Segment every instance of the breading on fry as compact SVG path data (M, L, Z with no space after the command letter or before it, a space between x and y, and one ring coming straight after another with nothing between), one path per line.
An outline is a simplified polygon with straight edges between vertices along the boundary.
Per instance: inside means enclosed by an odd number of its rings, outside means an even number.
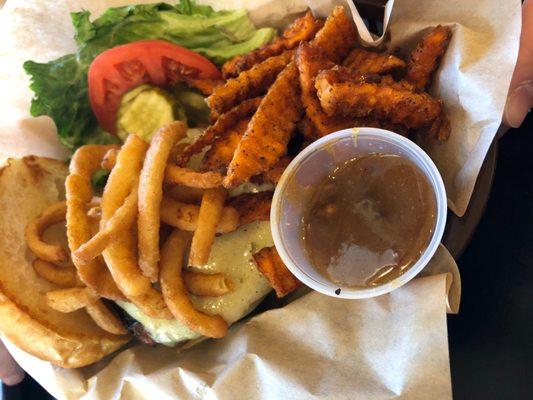
M161 252L161 277L160 282L164 299L175 318L190 329L203 335L208 337L217 338L223 337L227 333L228 325L220 315L210 315L197 310L191 302L188 296L188 292L181 275L186 250L189 240L189 235L178 230L174 230L163 246Z
M316 33L323 25L323 21L315 18L310 10L305 15L297 19L285 29L281 37L276 38L274 41L259 48L247 54L237 56L225 63L222 67L222 71L224 78L232 78L238 76L240 73L249 69L254 65L270 57L281 54L284 50L291 49L297 46L300 42L312 39Z
M446 50L452 34L450 27L439 25L423 37L411 53L407 68L406 80L412 83L415 87L417 91L422 91L430 85L432 77L439 64L439 62Z
M172 199L182 202L192 204L199 204L203 195L204 190L196 188L191 188L184 185L170 185L165 188L165 195Z
M225 173L227 168L233 157L233 155L248 126L250 119L243 119L236 124L233 128L231 128L222 135L215 139L211 147L205 154L202 163L202 169L210 171L220 171Z
M261 181L264 183L272 183L273 185L277 185L284 171L291 161L291 158L287 156L280 158L280 159L273 167L265 172L261 176Z
M363 74L369 73L370 74L385 74L404 69L406 67L406 63L402 60L394 55L357 48L351 51L349 55L343 61L342 65Z
M128 298L146 293L152 288L149 278L143 274L138 264L136 248L136 243L130 243L131 230L135 227L138 207L138 196L139 176L148 147L147 143L138 136L133 134L128 136L117 157L115 166L112 170L105 187L102 199L102 212L101 229L85 246L92 243L95 238L99 238L94 246L89 246L88 252L82 252L82 259L92 259L102 252L106 263L117 285L124 295ZM105 231L111 222L117 228ZM84 250L83 245L74 255L79 254L79 250ZM121 219L117 219L118 214L123 214Z
M420 128L429 127L442 113L442 102L433 99L426 93L415 93L403 90L399 90L380 83L368 83L364 76L355 76L351 78L348 71L345 81L330 81L329 76L330 69L318 74L315 85L322 107L328 115L340 115L350 117L362 117L369 116L387 119L396 124L401 124L408 128Z
M136 183L125 199L124 202L108 220L102 220L102 227L89 241L84 244L74 253L74 257L80 260L90 260L100 255L113 239L115 236L122 234L134 224L137 214L137 206L138 196L137 187L138 183ZM100 214L102 209L100 206Z
M451 128L450 121L443 111L440 117L436 119L432 125L429 130L429 135L435 138L440 141L446 141L449 137L451 133Z
M388 130L403 136L408 137L410 132L408 128L403 125L396 123L394 123L386 119L380 118L367 117L365 118L358 118L354 119L355 122L354 127L373 127Z
M189 266L202 266L207 263L216 234L217 227L221 220L222 213L227 195L227 191L221 187L206 190L203 195L198 216L198 224L197 228L194 232L189 252Z
M169 164L166 168L165 175L165 183L170 184L180 184L195 188L204 189L216 188L222 185L223 176L219 172L213 171L200 172L192 170L188 168L180 167L176 165Z
M411 83L404 79L396 81L391 75L384 75L379 78L379 82L383 85L389 86L397 90L401 90L414 92L415 88Z
M282 35L288 47L286 48L293 48L302 42L312 39L315 35L324 25L324 21L320 19L315 18L311 10L308 10L305 15L293 21L284 31Z
M62 246L46 243L42 239L42 234L52 225L65 221L67 209L65 201L61 201L50 206L45 210L36 219L32 220L26 225L25 232L25 239L28 246L36 256L46 261L54 263L63 263L69 260L68 252Z
M164 196L161 206L161 221L169 225L184 231L195 231L198 226L198 220L200 208L198 205L184 203ZM239 225L239 214L235 208L230 206L227 206L222 209L221 217L216 227L216 233L226 233L231 232L237 229Z
M107 170L111 170L114 166L116 162L116 158L119 151L119 149L113 148L109 150L108 150L104 156L101 163L101 168Z
M275 291L278 298L281 298L292 292L300 286L301 286L301 282L290 272L281 259L275 247L267 247L252 256L259 270L266 278L271 286Z
M187 168L172 164L168 164L165 171L164 182L166 184L173 185L180 184L191 188L202 189L211 188L221 186L223 177L220 173L211 171L203 172L195 171ZM105 164L106 169L112 169L116 160L116 155L109 151L105 163L101 162L103 167Z
M273 193L265 191L266 192L252 193L246 193L230 199L229 205L238 210L239 216L239 225L244 225L256 221L270 221L270 212Z
M113 334L118 335L126 335L128 332L124 326L120 318L107 308L101 300L96 299L90 302L86 307L87 312L98 326L104 330Z
M57 311L67 313L81 309L85 307L96 298L95 294L87 288L81 287L73 287L69 288L61 289L46 292L46 302L48 306Z
M237 105L227 112L221 115L214 124L209 126L202 135L198 137L195 141L186 147L179 155L176 163L181 166L185 166L191 157L193 155L201 152L203 148L213 143L216 139L235 126L239 121L252 115L257 109L263 97L256 97L254 98L245 100L241 103Z
M212 120L216 120L221 115L243 101L250 98L262 95L266 92L275 80L278 75L287 65L291 61L293 54L293 50L288 50L277 56L271 57L247 70L241 73L238 77L228 80L224 85L216 87L206 101L210 108Z
M295 60L299 70L299 77L301 89L301 98L307 118L311 122L312 126L311 130L303 133L311 136L305 136L312 140L315 140L328 134L348 127L353 126L353 119L327 115L322 108L316 93L315 82L316 75L322 70L328 69L334 66L333 62L329 61L326 53L322 48L311 45L307 43L302 43L296 51Z
M328 59L336 63L340 63L355 45L357 39L356 28L351 18L347 16L342 6L336 6L328 17L323 28L319 31L311 42L313 46L322 48L325 52Z
M300 88L298 80L298 70L295 63L291 62L279 75L263 99L258 109L252 118L245 133L236 150L228 169L227 175L224 181L224 186L230 188L247 181L253 176L269 170L286 152L288 143L296 124L300 119L303 111L300 99Z
M301 120L297 122L296 127L297 132L302 135L305 139L306 142L311 142L317 139L319 137L318 136L315 130L314 125L310 119L309 119L305 114Z
M232 279L220 273L210 274L192 271L183 271L182 276L185 286L190 293L199 296L205 296L216 297L221 296L233 290L234 285L233 284Z
M41 259L37 258L32 262L32 266L37 275L44 279L61 287L66 288L70 288L75 286L78 281L76 273L76 269L72 266L62 267Z
M187 126L182 121L176 121L161 128L153 137L142 168L139 182L138 225L139 266L145 275L154 283L157 279L158 274L159 246L160 206L163 195L162 185L168 160L172 147L186 135Z
M102 159L108 150L117 146L91 145L81 146L74 154L69 167L70 173L65 183L66 191L67 212L66 216L67 234L69 248L72 253L91 238L92 234L90 219L87 215L87 208L94 197L91 184L92 174L99 169ZM86 261L76 260L74 257L73 262L76 267L80 280L90 288L103 297L114 300L124 300L124 296L119 290L106 266L97 259Z

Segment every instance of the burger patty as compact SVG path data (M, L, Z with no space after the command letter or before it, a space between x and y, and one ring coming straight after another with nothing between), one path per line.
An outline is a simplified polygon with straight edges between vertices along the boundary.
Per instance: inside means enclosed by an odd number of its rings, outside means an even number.
M152 346L155 346L157 343L151 336L142 323L133 318L129 314L112 302L108 302L111 307L116 311L120 318L124 326L131 332L134 337L145 344Z

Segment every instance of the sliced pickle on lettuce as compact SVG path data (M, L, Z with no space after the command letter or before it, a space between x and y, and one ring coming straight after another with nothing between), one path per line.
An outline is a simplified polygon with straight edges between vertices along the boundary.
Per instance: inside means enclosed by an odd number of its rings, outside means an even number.
M149 142L154 134L159 128L176 120L186 121L186 117L184 109L180 102L173 96L164 90L150 85L143 85L131 90L123 96L117 116L117 134L123 141L130 134L136 134L145 140Z

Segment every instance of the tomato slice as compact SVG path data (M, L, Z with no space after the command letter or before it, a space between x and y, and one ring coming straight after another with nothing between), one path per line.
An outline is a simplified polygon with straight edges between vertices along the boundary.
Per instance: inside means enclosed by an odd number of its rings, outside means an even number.
M116 118L122 97L127 91L142 84L148 83L161 87L172 85L185 76L196 78L220 79L220 72L214 64L204 57L192 51L165 41L157 40L144 40L114 47L103 52L96 57L91 64L88 71L88 80L89 98L92 109L100 125L107 131L111 133L116 133Z

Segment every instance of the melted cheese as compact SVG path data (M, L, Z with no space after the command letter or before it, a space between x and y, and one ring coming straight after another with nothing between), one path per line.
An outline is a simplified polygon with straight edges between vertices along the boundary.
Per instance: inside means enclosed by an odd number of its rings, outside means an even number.
M217 237L213 245L208 263L204 266L195 270L210 273L222 273L231 278L235 287L230 293L217 297L206 297L190 296L191 300L196 308L210 314L219 314L230 324L240 319L250 312L257 304L271 289L267 281L257 269L252 259L252 254L263 248L273 245L269 221L251 223L241 227L234 232ZM134 318L143 324L148 333L159 343L171 346L186 340L199 338L200 335L192 331L178 321L150 318L137 309L132 303L118 302L121 307Z

